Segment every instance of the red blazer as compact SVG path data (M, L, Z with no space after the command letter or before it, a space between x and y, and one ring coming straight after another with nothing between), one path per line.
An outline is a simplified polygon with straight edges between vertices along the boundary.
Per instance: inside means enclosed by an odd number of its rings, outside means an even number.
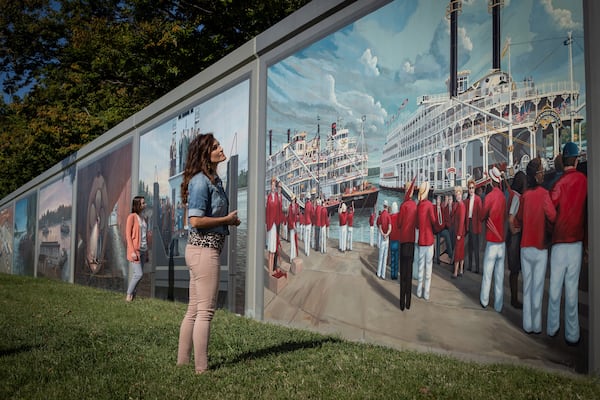
M440 224L437 217L432 203L428 200L421 200L417 206L417 225L419 229L419 233L418 246L429 246L434 244L434 234L442 230L444 226Z
M464 203L461 199L455 203L454 210L452 218L452 222L454 230L455 230L456 236L464 237L466 234L467 228L466 230L465 218L466 208Z
M452 221L450 205L446 204L442 205L441 209L442 211L442 215L444 228L450 229L452 226ZM454 204L453 202L452 206L453 208Z
M397 224L400 230L400 243L415 243L415 234L417 214L417 206L414 200L410 199L403 202L400 208Z
M526 190L522 196L516 217L522 227L522 235L520 247L534 247L540 249L548 248L548 243L545 242L546 236L546 230L550 231L554 224L557 214L548 192L545 188L539 186L535 188Z
M551 199L557 211L557 218L554 226L552 243L571 243L579 241L584 241L585 237L587 218L587 177L582 173L574 169L567 169L555 184L550 193Z
M482 218L482 203L481 199L478 195L474 195L474 200L472 217L473 223L473 234L480 234L482 231L481 216ZM465 210L465 223L466 231L469 232L469 213L470 197L464 200Z
M311 216L312 225L315 226L322 226L319 224L320 218L320 205L315 205L317 206L313 206L313 208Z
M296 221L298 220L299 207L297 203L290 203L289 207L288 208L288 219L287 221L288 225L288 229L295 229L296 225Z
M507 215L506 210L506 199L503 192L499 188L495 187L492 191L486 195L483 207L482 217L482 221L486 223L486 241L497 243L504 242L505 238L505 223Z
M321 211L320 209L321 217L321 227L325 227L323 226L329 227L330 223L328 214L327 207L323 206L321 206Z
M381 230L384 234L387 233L390 226L391 220L389 212L385 209L384 209L381 214L379 218L379 225L381 226Z
M317 205L314 211L314 216L313 225L320 227L324 226L324 224L322 218L322 213L321 211L323 207L321 205Z
M304 224L307 225L311 225L312 223L313 206L311 201L307 200L305 204L304 219Z
M266 227L268 231L272 226L280 223L280 217L282 204L280 203L279 194L271 192L267 197L266 208Z
M342 226L347 225L347 223L348 217L347 212L341 212L338 214L339 218L339 225Z

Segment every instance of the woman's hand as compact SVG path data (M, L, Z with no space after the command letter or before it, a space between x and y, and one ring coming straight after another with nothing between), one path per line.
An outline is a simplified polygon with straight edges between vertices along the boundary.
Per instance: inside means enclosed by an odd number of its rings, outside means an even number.
M241 222L237 215L237 209L236 211L232 211L232 212L228 214L227 219L227 224L230 225L239 226Z
M132 252L131 255L132 260L136 261L137 259L138 261L138 257L136 252Z

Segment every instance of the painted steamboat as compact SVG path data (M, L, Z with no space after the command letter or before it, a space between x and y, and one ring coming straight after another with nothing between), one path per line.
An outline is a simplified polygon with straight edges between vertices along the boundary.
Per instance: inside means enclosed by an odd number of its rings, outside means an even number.
M321 198L328 209L333 213L342 201L348 205L354 204L355 209L372 208L377 202L379 189L368 181L368 153L364 140L364 128L358 136L352 135L347 128L338 129L338 123L333 123L322 146L320 131L311 137L304 131L292 134L288 130L287 142L283 144L280 150L274 153L271 150L271 132L269 132L269 152L266 175L268 179L275 176L280 186L283 194L289 201L294 195L302 207L306 198Z
M503 4L503 0L490 0L489 4L493 17L493 55L492 70L473 84L469 83L469 71L457 72L457 16L461 9L461 0L451 0L447 9L447 16L450 20L450 77L448 81L448 93L419 97L417 111L405 120L391 125L383 151L380 173L380 188L403 190L404 183L415 178L417 183L428 180L434 190L443 191L456 185L467 186L467 180L473 178L480 186L488 180L487 171L495 165L506 172L509 177L519 170L524 170L529 160L540 155L547 169L552 169L554 157L558 154L564 141L569 140L576 142L585 154L586 142L581 139L581 122L583 118L580 112L586 104L579 105L579 84L571 80L546 82L536 85L531 77L519 82L512 79L510 72L510 41L500 52L500 8ZM501 70L500 61L504 54L508 54L509 72ZM571 33L562 44L569 46L569 60L572 66ZM569 137L560 139L564 130Z

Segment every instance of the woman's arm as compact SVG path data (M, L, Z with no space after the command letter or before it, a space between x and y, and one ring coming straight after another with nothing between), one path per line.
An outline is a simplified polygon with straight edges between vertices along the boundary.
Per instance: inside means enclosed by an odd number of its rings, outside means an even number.
M132 233L136 226L137 218L136 214L132 213L127 217L126 229L125 233L127 244L127 251L131 251L130 256L131 260L136 261L137 259L137 250L134 246L133 240Z
M222 217L210 217L206 216L198 217L199 216L189 218L190 224L192 227L200 229L206 229L224 225L233 225L238 226L241 222L237 215L237 210L231 212L227 215Z

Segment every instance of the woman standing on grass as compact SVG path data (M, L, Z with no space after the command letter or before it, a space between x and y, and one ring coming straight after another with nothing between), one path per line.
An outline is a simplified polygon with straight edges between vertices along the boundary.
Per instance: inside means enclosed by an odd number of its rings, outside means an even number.
M143 266L146 260L147 254L147 224L144 218L140 215L146 207L144 196L136 196L132 201L132 206L131 213L128 215L125 234L127 247L127 258L130 264L130 268L131 278L127 289L126 302L132 302L135 296L137 287L143 276Z
M229 231L228 225L238 226L240 222L236 211L228 212L229 202L217 172L217 165L226 159L223 149L211 132L197 136L190 144L181 187L182 203L187 204L189 232L185 255L190 274L189 285L189 301L187 310L180 327L177 365L184 365L190 362L192 346L194 350L195 371L199 375L208 369L208 357L207 353L210 333L210 325L215 311L219 277L219 256Z

